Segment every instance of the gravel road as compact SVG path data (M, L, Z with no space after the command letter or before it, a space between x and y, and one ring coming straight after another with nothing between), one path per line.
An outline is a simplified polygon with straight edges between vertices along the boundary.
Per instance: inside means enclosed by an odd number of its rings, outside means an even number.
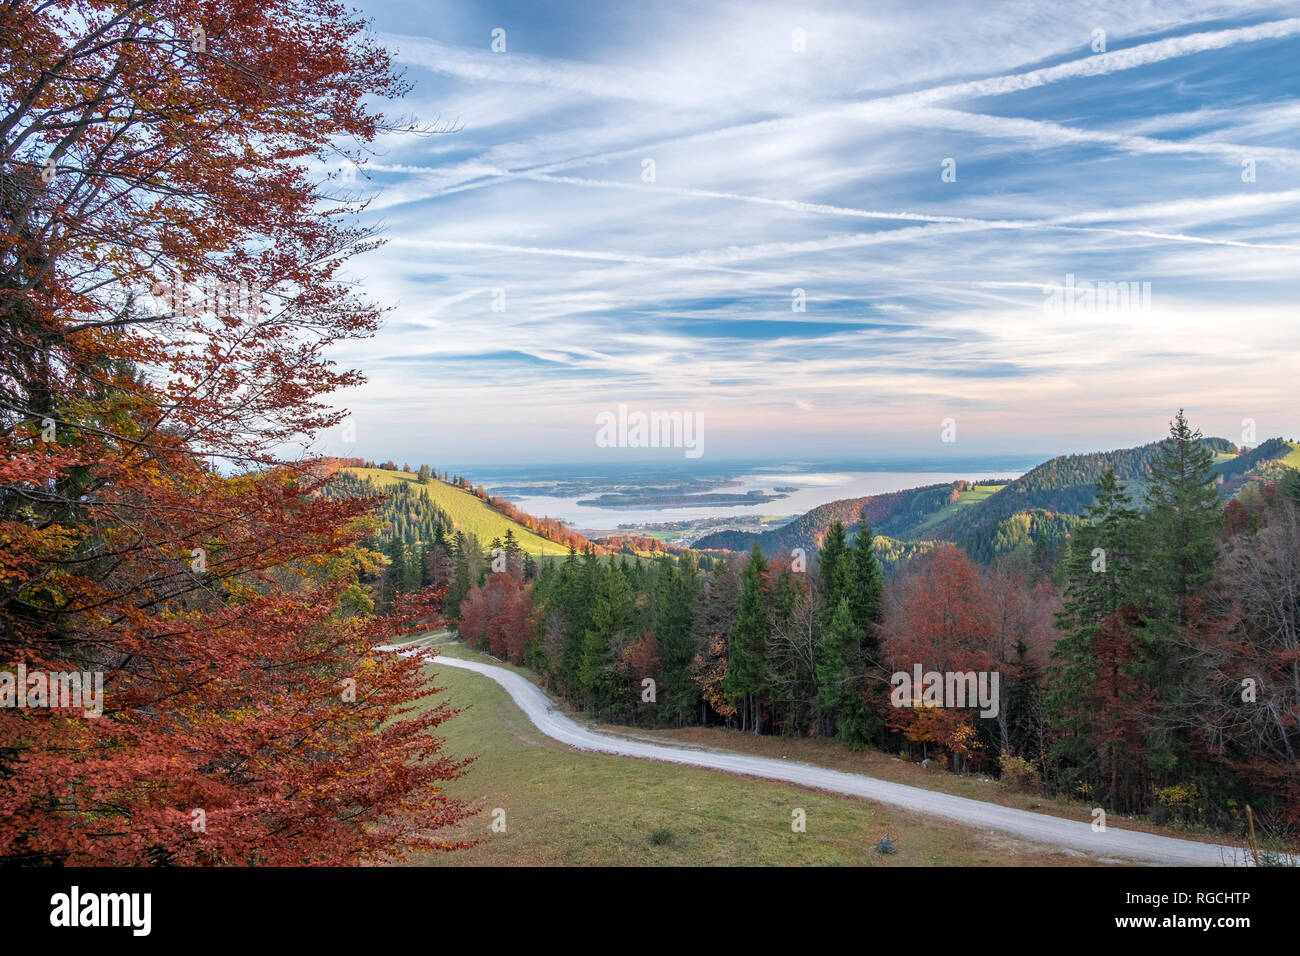
M858 797L949 820L975 828L1001 831L1035 842L1067 848L1100 857L1133 859L1157 864L1192 866L1219 866L1242 862L1242 849L1108 827L1102 832L1094 831L1090 823L1078 822L802 763L720 751L701 750L631 739L585 728L555 709L542 690L521 676L500 666L441 656L432 660L433 667L451 667L473 671L498 682L541 732L558 741L586 751L669 762L785 782ZM425 648L409 645L387 648L405 653L425 653Z

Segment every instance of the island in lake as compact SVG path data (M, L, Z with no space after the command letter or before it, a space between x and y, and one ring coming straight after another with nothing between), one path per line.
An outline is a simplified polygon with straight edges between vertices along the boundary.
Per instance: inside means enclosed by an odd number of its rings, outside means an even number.
M605 508L647 508L652 509L684 507L705 507L762 504L786 497L785 493L766 493L756 490L745 493L664 494L609 493L578 501L578 505Z

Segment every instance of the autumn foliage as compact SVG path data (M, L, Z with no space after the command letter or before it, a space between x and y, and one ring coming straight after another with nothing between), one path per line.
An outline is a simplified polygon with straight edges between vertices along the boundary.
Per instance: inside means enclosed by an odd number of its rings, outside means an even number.
M488 575L483 585L472 589L459 607L459 636L470 645L485 649L498 658L517 664L524 663L524 654L533 634L531 586L513 573L501 572Z
M433 620L438 595L430 589L379 619L358 576L375 558L356 546L366 531L366 502L322 497L320 471L279 459L277 448L341 420L325 397L360 377L324 358L331 344L375 331L381 311L357 299L336 274L348 256L372 243L345 215L355 209L327 171L393 125L365 104L405 90L355 14L333 0L87 3L7 4L0 11L3 117L0 121L0 337L0 670L102 672L105 710L97 720L72 709L0 709L0 860L25 863L224 864L339 863L446 845L438 830L466 813L440 786L463 771L430 732L455 711L429 699L419 661L379 649L402 629Z

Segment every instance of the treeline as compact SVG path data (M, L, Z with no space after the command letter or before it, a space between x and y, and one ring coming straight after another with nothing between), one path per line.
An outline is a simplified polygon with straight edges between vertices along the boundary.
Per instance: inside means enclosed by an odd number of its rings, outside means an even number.
M990 563L1000 558L1011 556L1032 561L1039 569L1049 569L1056 565L1073 529L1081 522L1079 516L1040 509L1033 509L1016 512L993 523L963 532L958 537L955 543L972 558L982 563Z
M978 728L986 738L966 740L954 753L957 764L980 766L1001 749L1038 746L1037 685L1050 646L1051 616L1059 601L1049 581L1035 585L1028 566L979 569L951 544L941 544L931 559L908 566L898 580L887 585L879 550L881 544L861 518L857 535L836 522L807 564L798 555L770 563L759 549L716 562L707 574L696 567L694 556L604 560L591 551L542 566L531 585L519 575L490 574L465 602L474 612L462 612L461 635L467 642L545 674L551 688L596 717L636 724L724 724L746 732L837 737L854 746L874 745L926 755L943 755L957 729L926 711L889 712L890 673L934 651L932 665L1000 665L1011 681L1009 703L999 724ZM936 650L928 625L945 615L956 615ZM958 645L967 633L978 635L979 650ZM525 639L509 635L510 626L524 629ZM646 700L646 679L653 681L653 700Z
M539 519L523 511L506 499L496 496L484 498L496 510L533 532L552 541L570 548L583 549L591 544L586 537L570 529L557 519L546 517Z
M476 496L507 518L538 535L563 546L583 549L592 544L583 535L570 529L558 520L550 517L537 518L523 511L506 499L490 495L482 485L475 485L468 478L432 468L424 463L414 470L407 463L398 468L392 461L377 464L359 459L328 459L333 464L335 495L390 496L393 500L378 507L380 519L392 522L393 533L408 543L431 542L433 527L441 522L450 533L452 522L420 486L427 486L431 480L437 480ZM363 467L414 474L417 478L414 484L405 481L377 484L369 479L338 470L342 467ZM597 544L598 553L607 550Z
M961 493L972 488L971 482L957 481L947 485L928 486L915 490L909 495L901 497L899 506L887 517L875 523L876 529L881 533L897 536L959 500Z
M430 538L410 544L395 536L382 541L367 541L374 550L383 554L387 561L372 567L368 582L379 591L381 607L394 608L400 595L417 592L431 585L444 591L442 610L444 618L453 619L463 618L467 596L476 596L482 589L500 586L501 578L511 576L524 583L532 582L538 571L538 561L521 549L511 529L501 538L493 538L485 548L474 533L455 530L448 524L436 526Z
M1123 811L1146 812L1223 826L1239 822L1248 802L1279 831L1300 826L1300 598L1300 490L1293 474L1286 484L1251 487L1226 512L1220 505L1211 449L1179 414L1151 466L1139 508L1111 472L1106 474L1064 561L1065 596L1050 688L1051 746L1046 756L1057 787Z
M958 481L866 497L840 500L816 507L781 527L760 533L732 531L715 532L694 542L697 549L747 551L755 542L769 557L800 548L818 548L832 523L839 522L851 531L857 526L851 523L863 515L877 533L877 550L889 575L899 559L926 552L939 540L954 541L976 559L986 563L1004 555L1032 555L1037 563L1045 566L1056 561L1074 519L1055 505L1062 503L1080 512L1092 500L1093 486L1038 491L1032 507L1029 498L1001 497L1001 491L926 530L924 539L916 540L911 537L915 527L953 503L974 486L972 482ZM984 506L998 498L992 510Z
M1253 480L1280 480L1287 470L1284 461L1292 452L1292 445L1280 438L1271 438L1249 451L1229 460L1218 462L1214 466L1216 473L1222 477L1221 494L1231 494L1237 492L1247 482Z
M934 536L956 542L964 548L972 548L984 554L1004 553L993 548L991 540L1000 524L1017 513L1034 510L1059 514L1078 515L1091 505L1095 497L1097 484L1105 473L1110 472L1133 489L1139 490L1148 479L1153 462L1161 453L1162 443L1154 442L1139 447L1092 453L1056 457L1032 469L980 503L958 511L933 530ZM1236 451L1235 446L1221 438L1201 438L1200 442L1211 457L1214 453Z
M610 535L595 539L594 544L599 548L611 553L636 554L643 554L648 552L677 553L682 553L684 549L674 547L656 538L646 536L628 535Z
M379 538L369 541L371 546L379 546L384 540L393 539L407 544L432 543L437 535L450 533L454 527L451 517L433 501L427 490L409 482L397 482L381 485L367 478L359 477L346 471L338 471L324 488L322 493L329 498L370 498L375 500L374 512L380 521Z
M1005 776L1019 786L1066 794L1109 810L1230 828L1242 826L1247 803L1269 830L1294 836L1300 815L1300 479L1250 488L1224 512L1218 496L1211 447L1180 413L1144 468L1140 506L1111 469L1104 472L1084 517L1030 512L1012 537L1059 538L1062 551L1016 549L982 565L951 543L936 543L887 577L865 513L856 533L835 520L814 554L765 557L758 546L701 570L690 556L603 560L589 550L542 567L530 583L521 571L489 575L465 597L476 616L462 636L543 674L554 690L595 716L637 724L720 724L755 733L822 736ZM995 713L969 699L946 707L915 689L901 702L896 674L923 672L998 676Z
M890 519L913 501L925 500L939 508L951 500L952 485L942 484L864 497L838 500L818 506L780 527L759 533L734 531L714 532L696 541L695 548L710 550L725 550L745 552L756 542L766 555L787 553L795 548L813 549L819 546L832 523L837 522L847 527L864 515L869 525L888 528Z

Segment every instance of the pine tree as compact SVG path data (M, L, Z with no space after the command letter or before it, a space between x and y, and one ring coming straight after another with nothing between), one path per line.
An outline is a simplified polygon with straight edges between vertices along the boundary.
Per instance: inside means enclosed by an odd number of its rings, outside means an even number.
M675 721L679 726L694 715L699 699L690 669L696 650L692 640L696 601L699 596L699 581L693 558L688 553L682 559L680 567L669 557L659 557L654 563L652 597L654 611L653 626L661 657L663 689L659 696L659 715L666 721Z
M816 678L818 686L818 704L823 713L823 732L835 734L855 747L867 743L881 729L881 722L866 709L863 698L861 674L856 662L862 628L855 622L849 599L842 598L818 642L816 652Z
M874 534L863 508L851 554L851 562L853 582L851 597L851 609L855 623L864 630L862 649L872 659L877 659L879 647L874 628L883 621L883 601L884 577L882 568L874 546Z
M561 675L567 686L580 695L582 691L581 671L583 660L585 639L591 618L592 608L601 576L602 567L592 547L588 546L583 552L580 561L572 548L566 561L562 606L567 617L567 626L562 647L560 667Z
M634 620L633 594L625 578L617 569L605 568L601 574L590 612L590 622L583 636L581 663L579 669L579 681L588 710L601 712L616 704L617 682L611 669L615 659L611 648L617 638L628 633Z
M847 709L847 701L853 697L851 675L847 659L856 640L856 630L847 598L839 601L816 646L815 676L818 686L817 701L822 713L822 732L827 735L834 734L838 719Z
M523 567L523 554L512 528L507 528L502 544L506 557L506 568L511 573L522 573Z
M840 521L834 521L828 528L818 555L818 567L822 587L826 600L826 612L828 620L834 614L840 599L848 596L852 573L844 526Z
M1128 701L1099 701L1092 697L1104 667L1098 653L1099 637L1108 626L1115 630L1127 610L1131 614L1142 601L1145 582L1139 554L1140 517L1111 469L1096 484L1096 499L1073 534L1065 559L1065 600L1055 622L1063 634L1053 648L1047 700L1048 721L1055 731L1054 754L1093 780L1098 780L1096 727L1099 709L1128 707ZM1123 679L1137 681L1130 662ZM1110 666L1118 667L1112 656ZM1110 686L1121 686L1117 679Z
M1142 603L1145 588L1138 550L1140 512L1131 507L1131 499L1118 483L1113 470L1108 470L1097 483L1095 503L1084 512L1083 521L1073 534L1065 560L1066 570L1065 601L1057 619L1059 627L1071 633L1085 633L1090 642L1104 618L1116 612L1126 602Z
M398 594L409 591L405 544L400 537L394 537L389 540L387 551L389 563L385 573L382 589L382 598L386 606L391 608Z
M767 612L763 581L768 566L756 541L743 574L736 613L729 634L729 656L728 673L723 682L723 691L730 703L738 705L742 716L742 731L751 727L756 734L761 731L758 698L765 688L765 669L763 653L768 631Z
M460 603L464 600L474 582L472 576L473 570L469 552L468 540L463 532L458 531L453 539L452 578L445 601L445 610L448 618L453 620L458 616Z
M1180 409L1153 460L1145 496L1147 511L1143 523L1144 564L1148 588L1135 659L1139 683L1158 704L1158 712L1145 725L1145 763L1157 779L1167 779L1190 760L1191 742L1176 729L1184 709L1189 679L1178 658L1180 644L1184 644L1192 601L1213 578L1222 511L1212 468L1214 459L1199 430L1193 430Z
M1216 536L1221 520L1221 509L1212 469L1213 457L1199 430L1192 431L1181 408L1152 462L1145 497L1147 511L1145 540L1148 545L1147 563L1152 576L1154 613L1171 622L1184 623L1187 599L1207 584L1212 577L1216 551Z

